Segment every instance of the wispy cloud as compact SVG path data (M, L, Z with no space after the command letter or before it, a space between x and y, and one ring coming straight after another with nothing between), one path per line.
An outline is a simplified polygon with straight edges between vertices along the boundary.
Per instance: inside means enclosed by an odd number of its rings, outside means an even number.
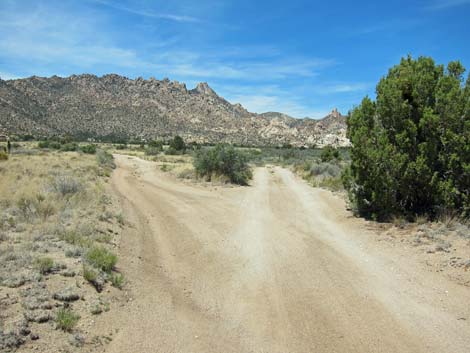
M333 107L323 103L316 102L312 99L305 102L300 94L295 91L292 91L275 84L259 85L238 85L215 85L216 90L232 103L241 103L247 109L252 112L260 113L269 112L279 112L287 114L293 117L300 118L308 117L316 119L325 117Z
M10 80L20 78L20 76L19 75L7 72L0 71L0 79L5 80Z
M325 84L315 86L310 88L313 93L320 94L336 94L345 93L362 92L368 90L371 86L371 84L363 83L337 83L333 84L323 83Z
M470 4L470 0L434 0L427 6L426 7L427 10L435 10L433 11L448 9L448 8L452 8L464 5L468 5Z
M192 85L199 81L207 81L223 96L232 102L239 102L252 112L278 111L297 117L321 118L333 107L324 102L325 96L315 91L311 84L330 68L339 65L334 58L304 57L285 53L274 46L268 44L240 46L221 46L204 48L184 41L184 32L178 33L179 23L168 24L173 30L169 36L152 31L152 43L139 45L120 40L124 31L120 28L105 31L101 30L110 19L102 9L91 7L82 12L74 13L67 8L44 5L31 8L27 14L14 5L9 8L0 8L0 59L11 64L3 67L0 77L7 79L32 75L49 76L56 74L65 75L87 72L99 75L112 72L132 77L143 76L168 77ZM335 82L325 86L318 85L318 92L351 92L361 88L349 83ZM306 95L306 91L322 97L322 101ZM104 0L92 0L107 6L114 6ZM138 13L143 16L156 17L154 13ZM299 83L310 83L309 88L299 87ZM135 11L127 8L121 11Z
M197 18L189 16L183 15L163 13L159 13L149 10L135 9L106 1L102 0L92 0L92 2L117 10L140 16L157 19L161 19L174 21L179 22L201 22L201 20Z
M395 34L408 31L421 25L427 20L423 18L401 18L397 19L380 20L380 22L365 24L360 25L355 28L348 29L347 34L347 36L357 36L368 35L378 33L384 33Z

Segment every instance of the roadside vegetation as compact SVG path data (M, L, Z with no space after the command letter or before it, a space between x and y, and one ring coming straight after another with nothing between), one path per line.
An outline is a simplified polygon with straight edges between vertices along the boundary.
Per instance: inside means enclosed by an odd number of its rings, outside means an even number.
M348 136L353 145L351 152L351 165L344 174L343 179L353 205L359 214L379 220L386 220L397 216L412 219L420 216L438 218L445 214L466 218L470 216L470 77L464 82L464 67L458 62L450 62L446 67L436 64L431 58L421 57L414 59L409 56L389 70L388 74L377 85L377 99L364 98L361 104L351 112L348 118Z
M2 322L0 326L0 351L9 351L34 341L41 346L41 337L53 337L53 341L61 345L69 345L69 335L78 335L86 341L94 337L87 337L81 328L90 324L98 301L109 307L110 300L122 294L118 290L125 285L125 279L117 270L118 259L115 250L124 222L123 214L108 187L108 177L115 166L112 155L94 145L83 145L73 151L63 148L39 147L37 142L16 144L7 160L0 162L0 289L9 299L1 302Z
M249 180L252 178L252 172L248 164L248 159L244 153L236 150L233 146L220 144L214 147L201 149L196 152L194 158L194 167L197 175L210 181L216 178L225 178L230 182L234 184L247 185Z

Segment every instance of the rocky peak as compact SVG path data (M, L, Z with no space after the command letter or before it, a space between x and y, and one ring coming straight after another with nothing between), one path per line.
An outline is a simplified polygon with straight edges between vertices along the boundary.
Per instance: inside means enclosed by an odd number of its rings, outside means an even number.
M217 95L213 89L209 86L207 82L203 82L199 83L193 91L193 92L205 95L214 96L212 97L217 97Z
M329 115L333 117L334 118L340 118L343 116L338 112L337 108L334 108Z
M324 120L296 119L285 114L273 112L261 114L249 113L241 104L232 104L216 94L207 83L200 83L193 89L188 92L184 83L176 81L138 78L132 79L113 74L98 76L85 74L62 78L58 77L44 78L33 77L26 79L0 81L0 130L2 126L9 134L29 134L41 137L66 135L99 139L113 139L117 137L129 139L142 138L149 139L166 138L181 134L188 142L209 143L223 142L252 145L275 145L290 143L295 146L324 145L328 144L347 145L345 119L335 108Z

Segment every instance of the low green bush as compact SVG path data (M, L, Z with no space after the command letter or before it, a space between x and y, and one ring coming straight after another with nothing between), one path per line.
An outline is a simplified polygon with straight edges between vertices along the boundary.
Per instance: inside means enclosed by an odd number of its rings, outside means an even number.
M97 150L96 154L96 158L99 165L106 168L114 169L116 166L114 162L114 158L113 158L112 154L100 149L101 150Z
M123 150L127 149L128 146L125 144L119 144L114 147L118 150Z
M197 152L194 159L194 165L196 173L199 176L208 178L209 180L214 176L224 176L228 178L232 184L247 185L249 180L252 178L252 173L248 163L247 158L243 153L236 150L233 146L227 145L218 145L214 148L202 149Z
M62 330L67 332L71 332L78 322L80 318L79 314L75 314L71 309L64 308L62 308L58 310L55 321L58 328Z
M117 288L122 289L122 288L124 284L125 280L123 275L119 273L114 273L116 274L111 274L110 279L112 285Z
M83 265L83 277L89 282L93 284L95 283L98 277L98 272L94 269L88 266Z
M95 154L97 149L96 146L97 145L91 144L88 145L80 146L80 150L84 153L89 154Z
M322 162L329 162L334 160L338 160L340 159L340 155L339 150L331 146L327 146L323 148L320 157Z
M47 274L51 272L54 266L54 260L48 257L43 257L41 258L36 259L35 263L35 267L42 275Z
M60 151L65 152L71 152L79 150L79 148L78 144L73 142L69 142L69 143L62 144L60 148Z
M147 147L145 150L145 154L150 156L154 156L160 154L162 151L162 149L154 147Z
M158 140L152 140L148 142L148 147L160 150L161 152L163 149L163 142Z
M186 148L185 142L184 142L183 138L179 136L176 136L173 138L174 139L170 141L169 148L175 150L175 151L184 152Z
M94 246L89 249L85 255L87 262L94 267L108 273L113 269L117 262L117 256L105 248L98 246Z
M40 141L38 144L38 148L45 149L55 149L59 150L61 147L61 143L57 141L51 140L43 140L45 141Z

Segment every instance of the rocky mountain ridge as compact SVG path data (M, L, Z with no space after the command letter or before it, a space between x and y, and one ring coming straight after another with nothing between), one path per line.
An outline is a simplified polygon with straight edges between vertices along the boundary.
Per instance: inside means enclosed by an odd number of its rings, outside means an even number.
M202 143L226 142L247 145L276 145L288 143L297 146L326 145L345 146L350 143L345 136L346 130L345 118L335 109L322 120L305 119L296 119L284 114L273 112L258 114L249 112L239 104L232 104L221 97L206 83L199 83L194 89L188 90L185 84L177 81L138 78L130 79L114 74L99 76L84 74L63 78L56 76L46 78L33 76L29 78L4 81L0 79L0 130L4 130L11 134L31 135L38 137L69 135L79 138L104 140L169 138L179 134L187 140Z

